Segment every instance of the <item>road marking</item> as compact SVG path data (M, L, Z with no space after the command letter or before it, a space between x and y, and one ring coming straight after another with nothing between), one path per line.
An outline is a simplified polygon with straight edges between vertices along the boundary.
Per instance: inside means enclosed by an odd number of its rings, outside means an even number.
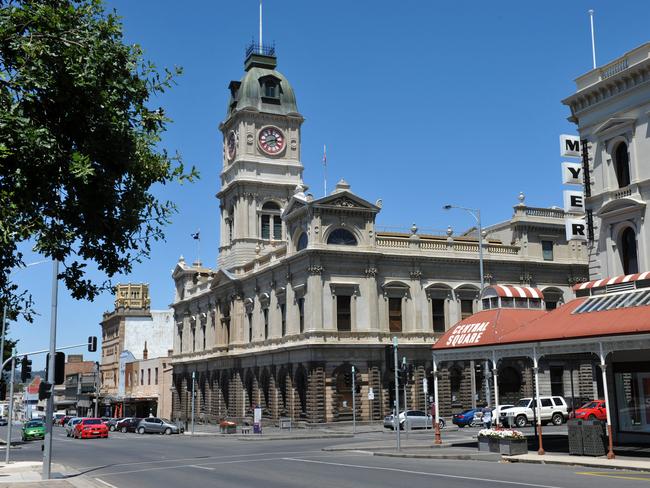
M196 468L201 469L208 470L212 471L216 469L217 468L212 468L207 466L195 465L188 465L188 467Z
M617 471L616 473L600 472L578 472L575 474L581 475L601 477L620 479L635 480L650 482L650 473L646 473L638 471Z
M284 460L291 461L329 465L354 468L370 470L378 470L420 475L425 476L460 479L482 482L489 482L499 484L504 484L542 488L561 488L556 486L520 482L483 478L472 477L435 473L416 471L394 468L370 466L358 465L320 461L296 458L283 458Z
M118 487L98 478L94 478L94 479L103 484L109 487L110 488L118 488Z

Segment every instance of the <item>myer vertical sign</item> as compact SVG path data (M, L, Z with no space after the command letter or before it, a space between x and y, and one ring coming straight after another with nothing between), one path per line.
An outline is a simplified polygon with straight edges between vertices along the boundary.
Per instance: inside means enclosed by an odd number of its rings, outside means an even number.
M584 218L585 208L584 193L582 188L583 182L583 168L581 163L571 162L562 162L562 183L566 185L572 185L581 186L580 190L563 190L564 211L567 213L584 215L583 217L569 218L565 218L565 229L567 241L574 240L587 240L586 222ZM581 153L580 140L578 136L562 134L560 138L561 157L566 158L581 158Z

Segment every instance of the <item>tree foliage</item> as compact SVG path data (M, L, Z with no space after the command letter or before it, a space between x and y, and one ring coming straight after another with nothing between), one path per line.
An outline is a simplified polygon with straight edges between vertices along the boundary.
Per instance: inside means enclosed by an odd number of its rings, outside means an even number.
M133 264L149 256L152 242L165 238L163 229L176 209L172 201L161 201L152 190L162 185L194 179L197 175L193 167L186 172L179 157L160 148L161 136L169 121L161 107L151 107L152 99L170 87L180 70L159 72L155 66L144 59L140 46L124 44L121 22L116 14L106 12L101 0L0 0L0 294L5 303L10 303L14 314L19 311L30 319L29 295L21 292L11 280L10 271L25 264L20 250L26 245L45 256L58 259L62 264L60 277L75 298L92 299L110 283L89 277L87 265L92 264L109 278L117 273L129 273Z

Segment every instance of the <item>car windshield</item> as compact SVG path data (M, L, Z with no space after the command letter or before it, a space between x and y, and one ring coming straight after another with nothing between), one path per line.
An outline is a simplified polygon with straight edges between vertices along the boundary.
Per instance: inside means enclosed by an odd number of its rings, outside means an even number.
M586 409L596 408L598 405L598 403L596 402L589 402L581 407L581 408Z
M102 423L101 419L87 419L85 420L84 421L84 425L95 425L100 424Z
M531 399L521 399L514 405L517 407L528 407L531 401Z
M25 426L26 428L41 427L44 425L42 421L29 421Z
M80 422L81 422L82 419L74 419L70 422L74 425Z

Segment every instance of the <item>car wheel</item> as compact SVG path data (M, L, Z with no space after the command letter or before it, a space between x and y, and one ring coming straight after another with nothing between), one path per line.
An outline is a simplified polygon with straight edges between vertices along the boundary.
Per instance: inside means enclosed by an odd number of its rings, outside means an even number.
M167 435L171 435L172 433L172 432L171 428L167 427L169 428L166 428L164 432L166 436Z
M144 427L141 427L138 429L138 433L142 435L145 433L145 429Z
M127 428L125 427L124 426L121 430L122 433L127 433Z
M527 417L524 415L520 415L516 417L515 422L516 426L520 428L525 427L527 424Z
M440 429L444 429L445 427L445 421L443 419L439 419L439 427Z
M404 423L402 423L404 422L400 423L399 428L402 432L404 429Z
M596 420L596 416L594 414L590 414L588 417L588 420L592 420L590 421Z
M551 420L554 425L558 426L562 424L564 420L563 415L559 413L554 413Z
M109 428L110 431L115 431L115 427L111 425Z

